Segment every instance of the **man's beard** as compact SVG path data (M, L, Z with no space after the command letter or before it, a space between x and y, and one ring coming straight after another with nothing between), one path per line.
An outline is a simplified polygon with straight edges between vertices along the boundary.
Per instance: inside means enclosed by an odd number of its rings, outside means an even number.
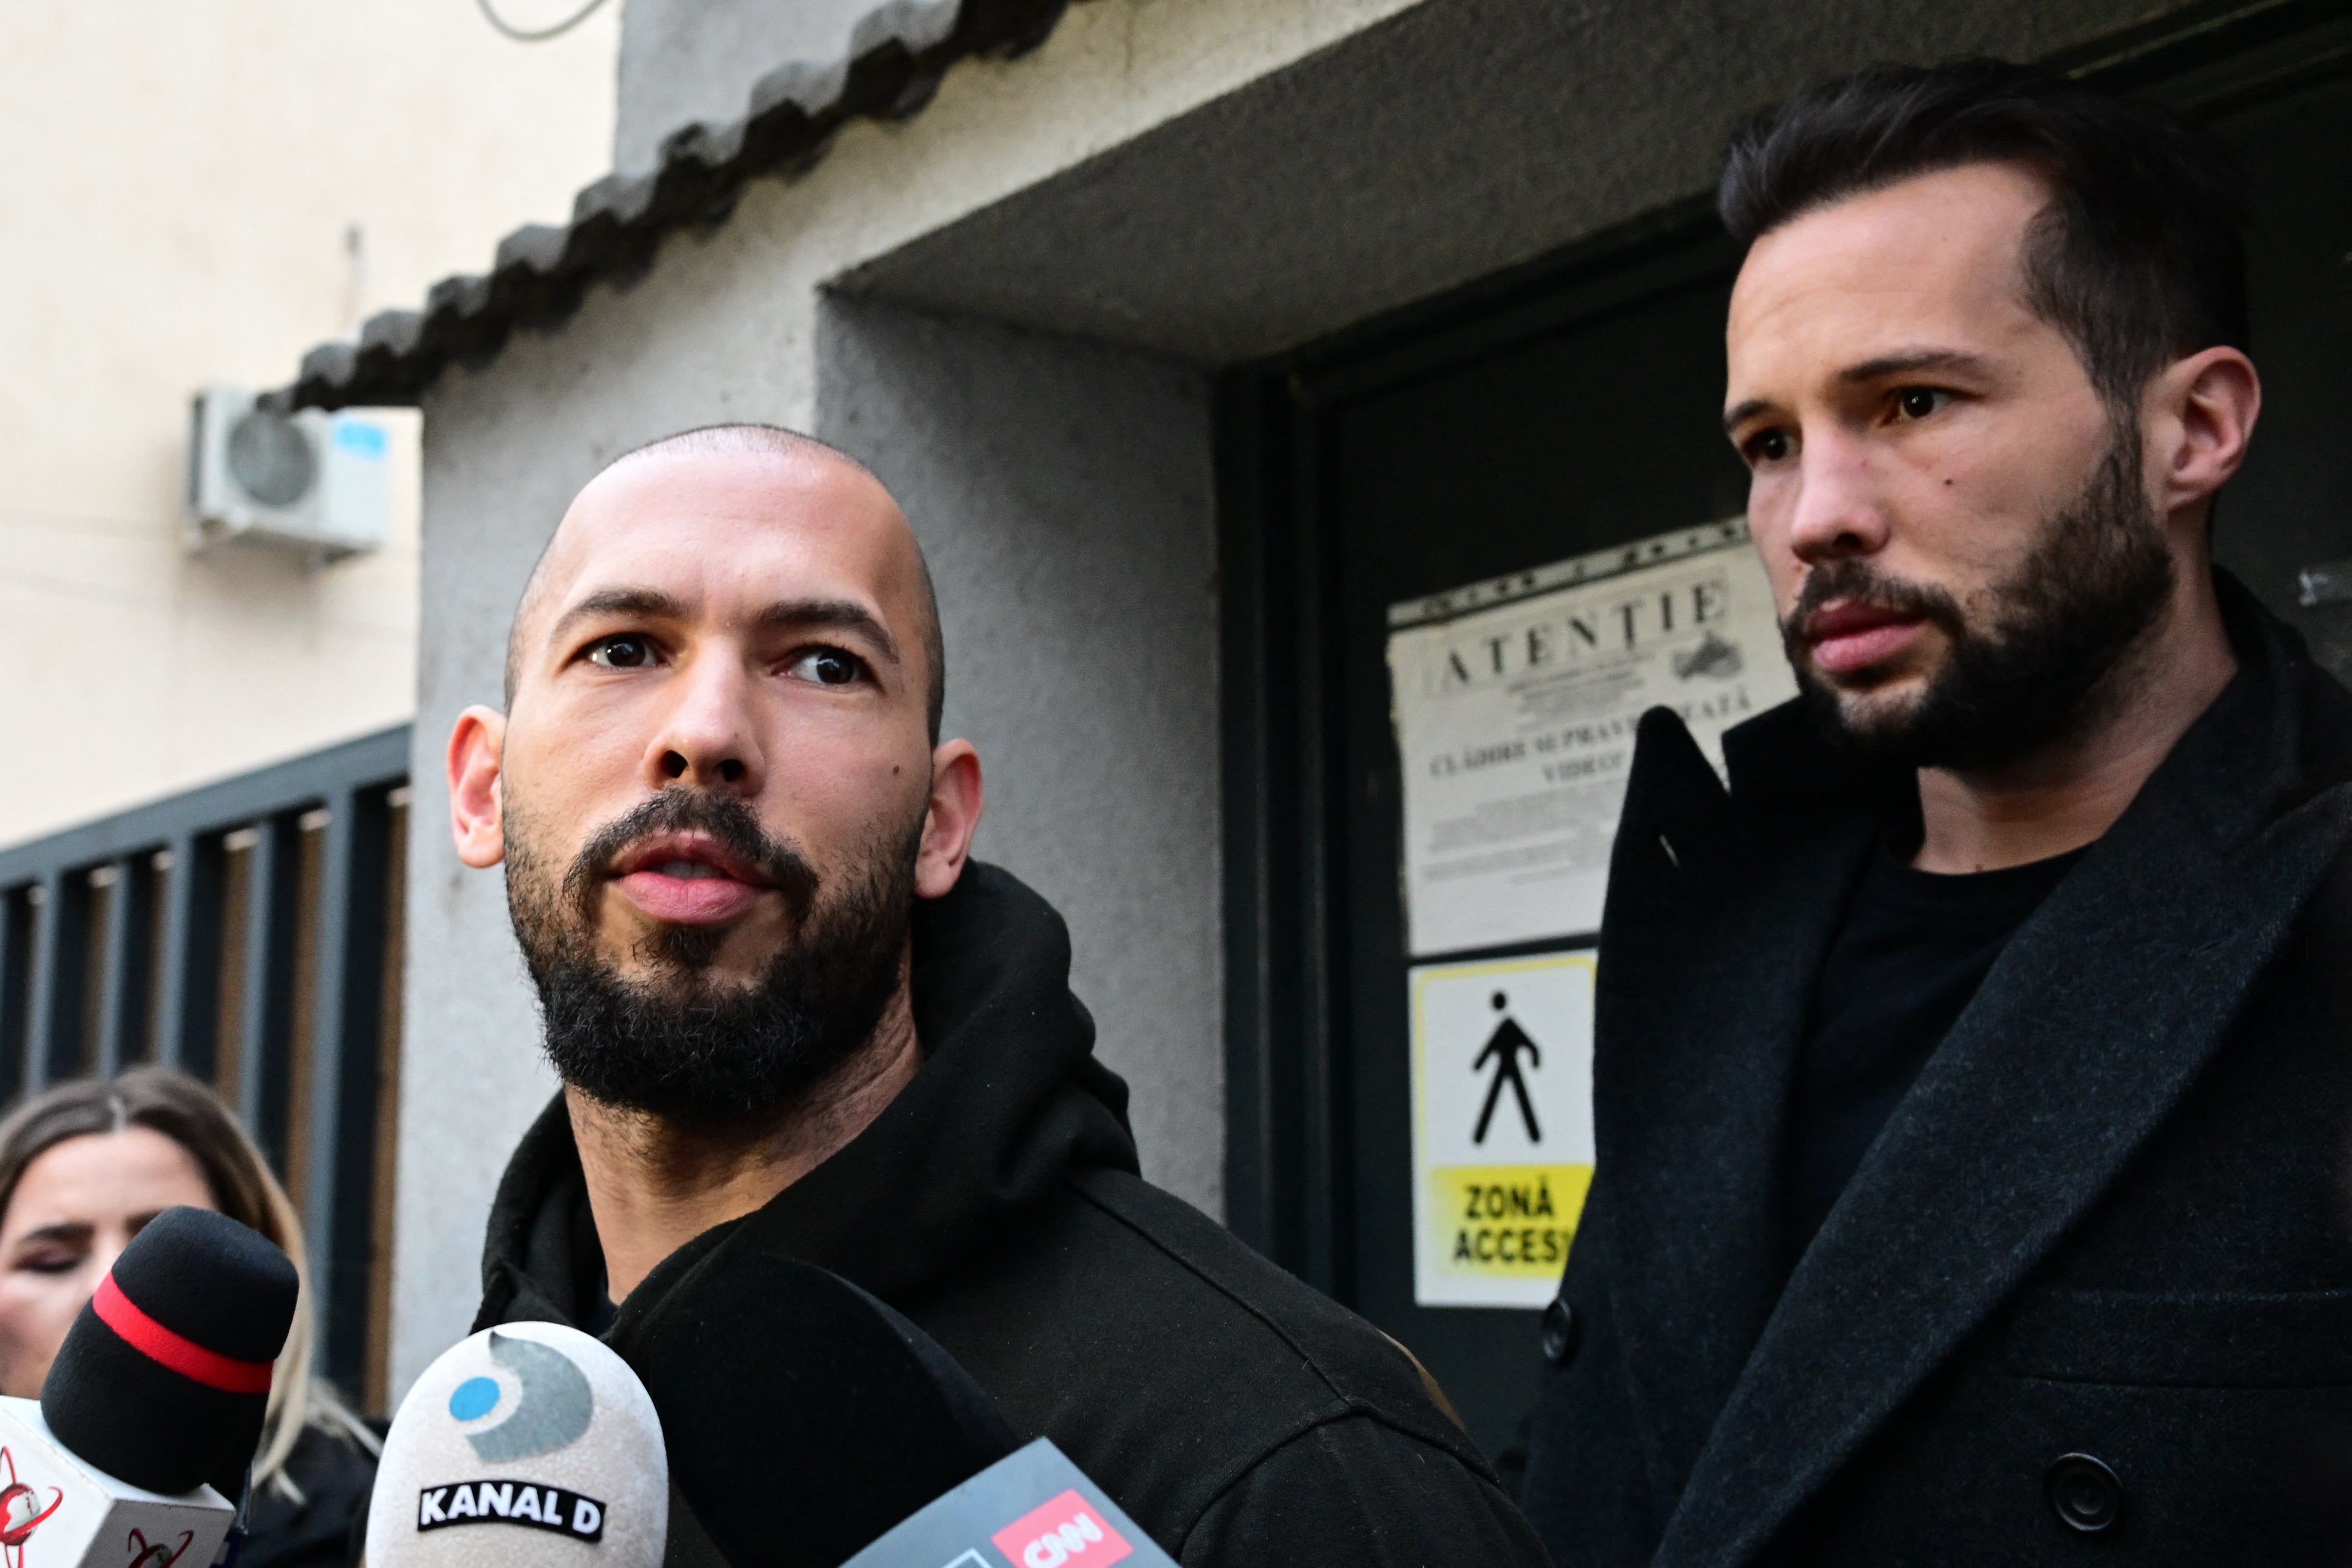
M2173 585L2173 563L2156 513L2140 485L2140 439L2136 420L2120 414L2113 418L2110 445L2080 497L2045 523L2037 545L2011 577L1978 595L1991 609L1983 625L1971 625L1958 602L1945 588L1882 576L1865 558L1849 557L1815 569L1781 630L1806 705L1827 734L1858 753L1911 767L1974 770L2002 766L2033 754L2091 721L2105 703L2121 696L2108 678L2166 608ZM1916 700L1876 714L1848 713L1838 688L1809 666L1801 630L1815 612L1837 600L1923 616L1946 633L1949 648Z
M595 1101L690 1125L723 1126L761 1120L799 1099L867 1041L898 985L910 927L914 866L921 831L886 834L830 889L793 846L768 837L748 806L734 797L670 787L598 832L559 879L530 849L528 820L509 814L507 888L514 929L541 999L548 1055L563 1083ZM594 948L593 931L609 874L627 848L656 833L698 830L759 868L784 899L793 929L758 982L746 985L714 983L707 973L729 933L725 928L664 926L639 942L633 955L652 972L644 979L626 978Z

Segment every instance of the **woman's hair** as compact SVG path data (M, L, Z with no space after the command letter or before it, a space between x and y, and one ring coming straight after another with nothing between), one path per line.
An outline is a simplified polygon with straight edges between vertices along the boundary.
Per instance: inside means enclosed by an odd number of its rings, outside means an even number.
M373 1450L376 1439L326 1384L312 1380L313 1305L299 1218L260 1152L219 1098L201 1082L172 1068L142 1065L110 1079L62 1082L31 1097L0 1121L0 1221L26 1168L45 1152L71 1139L142 1127L162 1133L184 1149L201 1169L219 1212L259 1232L290 1257L300 1282L299 1299L289 1338L276 1363L253 1478L255 1487L272 1479L299 1501L299 1493L281 1469L307 1422L344 1433Z

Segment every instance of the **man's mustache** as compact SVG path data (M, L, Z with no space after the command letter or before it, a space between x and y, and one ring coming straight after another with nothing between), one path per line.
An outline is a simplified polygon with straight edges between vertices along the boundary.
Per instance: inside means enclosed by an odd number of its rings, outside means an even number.
M1958 602L1947 589L1883 574L1862 558L1848 558L1811 569L1790 613L1781 620L1781 635L1792 663L1801 664L1814 618L1832 603L1850 604L1924 619L1938 626L1956 641L1968 636L1968 624Z
M584 922L593 923L601 885L614 875L623 858L641 841L659 834L691 831L706 835L726 851L754 867L779 890L794 922L806 919L821 880L804 857L789 842L770 837L748 806L737 797L676 786L665 789L597 831L577 855L565 877L564 894Z

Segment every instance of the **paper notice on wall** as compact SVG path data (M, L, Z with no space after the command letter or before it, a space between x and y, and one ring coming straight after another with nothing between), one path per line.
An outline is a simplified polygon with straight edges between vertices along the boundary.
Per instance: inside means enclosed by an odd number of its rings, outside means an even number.
M1678 711L1720 768L1722 731L1795 695L1767 581L1743 521L1736 518L1390 608L1388 658L1403 784L1404 879L1411 954L1423 956L1591 933L1599 928L1609 860L1641 713L1661 704Z
M1428 1306L1540 1307L1550 1300L1563 1268L1594 1168L1591 1074L1594 956L1587 951L1481 963L1417 966L1410 973L1414 1163L1415 1300Z

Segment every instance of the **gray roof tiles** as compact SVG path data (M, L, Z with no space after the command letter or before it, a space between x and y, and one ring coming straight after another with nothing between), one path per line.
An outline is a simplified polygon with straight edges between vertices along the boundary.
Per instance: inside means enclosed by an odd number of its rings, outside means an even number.
M807 165L841 126L856 118L904 118L921 110L949 67L968 57L1024 52L1049 35L1070 0L889 0L857 24L849 58L827 65L794 62L763 77L751 91L745 116L723 124L702 122L683 127L665 140L658 168L643 175L609 174L578 193L568 226L528 225L500 241L489 273L446 278L430 288L422 310L386 310L367 321L355 342L326 342L305 354L296 381L270 395L281 406L324 408L413 405L449 363L481 363L496 354L516 326L552 324L568 316L593 280L625 276L647 265L661 237L679 226L724 220L747 180Z

